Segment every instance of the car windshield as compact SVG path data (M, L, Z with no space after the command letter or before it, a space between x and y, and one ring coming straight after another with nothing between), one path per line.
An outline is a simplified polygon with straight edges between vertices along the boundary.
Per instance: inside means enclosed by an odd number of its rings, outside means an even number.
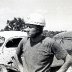
M5 38L0 36L0 48L2 46L5 40Z

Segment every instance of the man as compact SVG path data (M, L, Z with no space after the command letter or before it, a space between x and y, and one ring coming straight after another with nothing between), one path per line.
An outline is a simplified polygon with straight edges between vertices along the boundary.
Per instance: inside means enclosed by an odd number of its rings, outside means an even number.
M67 51L60 47L61 46L57 43L56 42L54 39L47 37L45 37L42 35L43 29L45 25L45 21L44 17L39 14L33 14L31 15L25 20L26 26L27 27L26 30L28 33L28 37L21 40L17 49L17 56L16 54L17 63L21 72L25 72L23 69L25 65L28 71L29 72L50 72L50 67L53 61L53 59L54 55L55 55L57 59L63 59L65 62L62 66L57 72L66 72L66 71L72 62L71 63L72 59L68 53L67 52ZM24 59L22 61L21 56L21 54Z

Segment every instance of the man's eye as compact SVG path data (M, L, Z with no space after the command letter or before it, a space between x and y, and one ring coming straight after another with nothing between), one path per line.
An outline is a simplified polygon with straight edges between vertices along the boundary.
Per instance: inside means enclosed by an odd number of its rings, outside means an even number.
M34 27L30 25L26 25L25 28L29 27L30 28L34 28Z
M25 28L29 27L25 25Z
M29 28L32 28L32 26L29 26Z

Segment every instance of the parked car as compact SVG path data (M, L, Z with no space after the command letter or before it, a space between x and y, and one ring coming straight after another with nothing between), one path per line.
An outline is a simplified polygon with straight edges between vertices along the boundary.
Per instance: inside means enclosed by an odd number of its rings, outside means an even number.
M18 46L18 45L22 38L26 37L27 35L27 33L19 31L4 31L0 32L0 65L5 65L7 67L8 66L12 67L15 66L16 68L15 63L13 65L13 62L12 58L15 54L16 53L16 49Z

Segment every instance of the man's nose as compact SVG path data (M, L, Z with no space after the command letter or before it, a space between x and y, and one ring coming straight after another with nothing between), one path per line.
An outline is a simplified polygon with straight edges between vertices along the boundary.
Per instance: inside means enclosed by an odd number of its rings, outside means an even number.
M29 32L30 28L28 27L24 29L25 32Z

